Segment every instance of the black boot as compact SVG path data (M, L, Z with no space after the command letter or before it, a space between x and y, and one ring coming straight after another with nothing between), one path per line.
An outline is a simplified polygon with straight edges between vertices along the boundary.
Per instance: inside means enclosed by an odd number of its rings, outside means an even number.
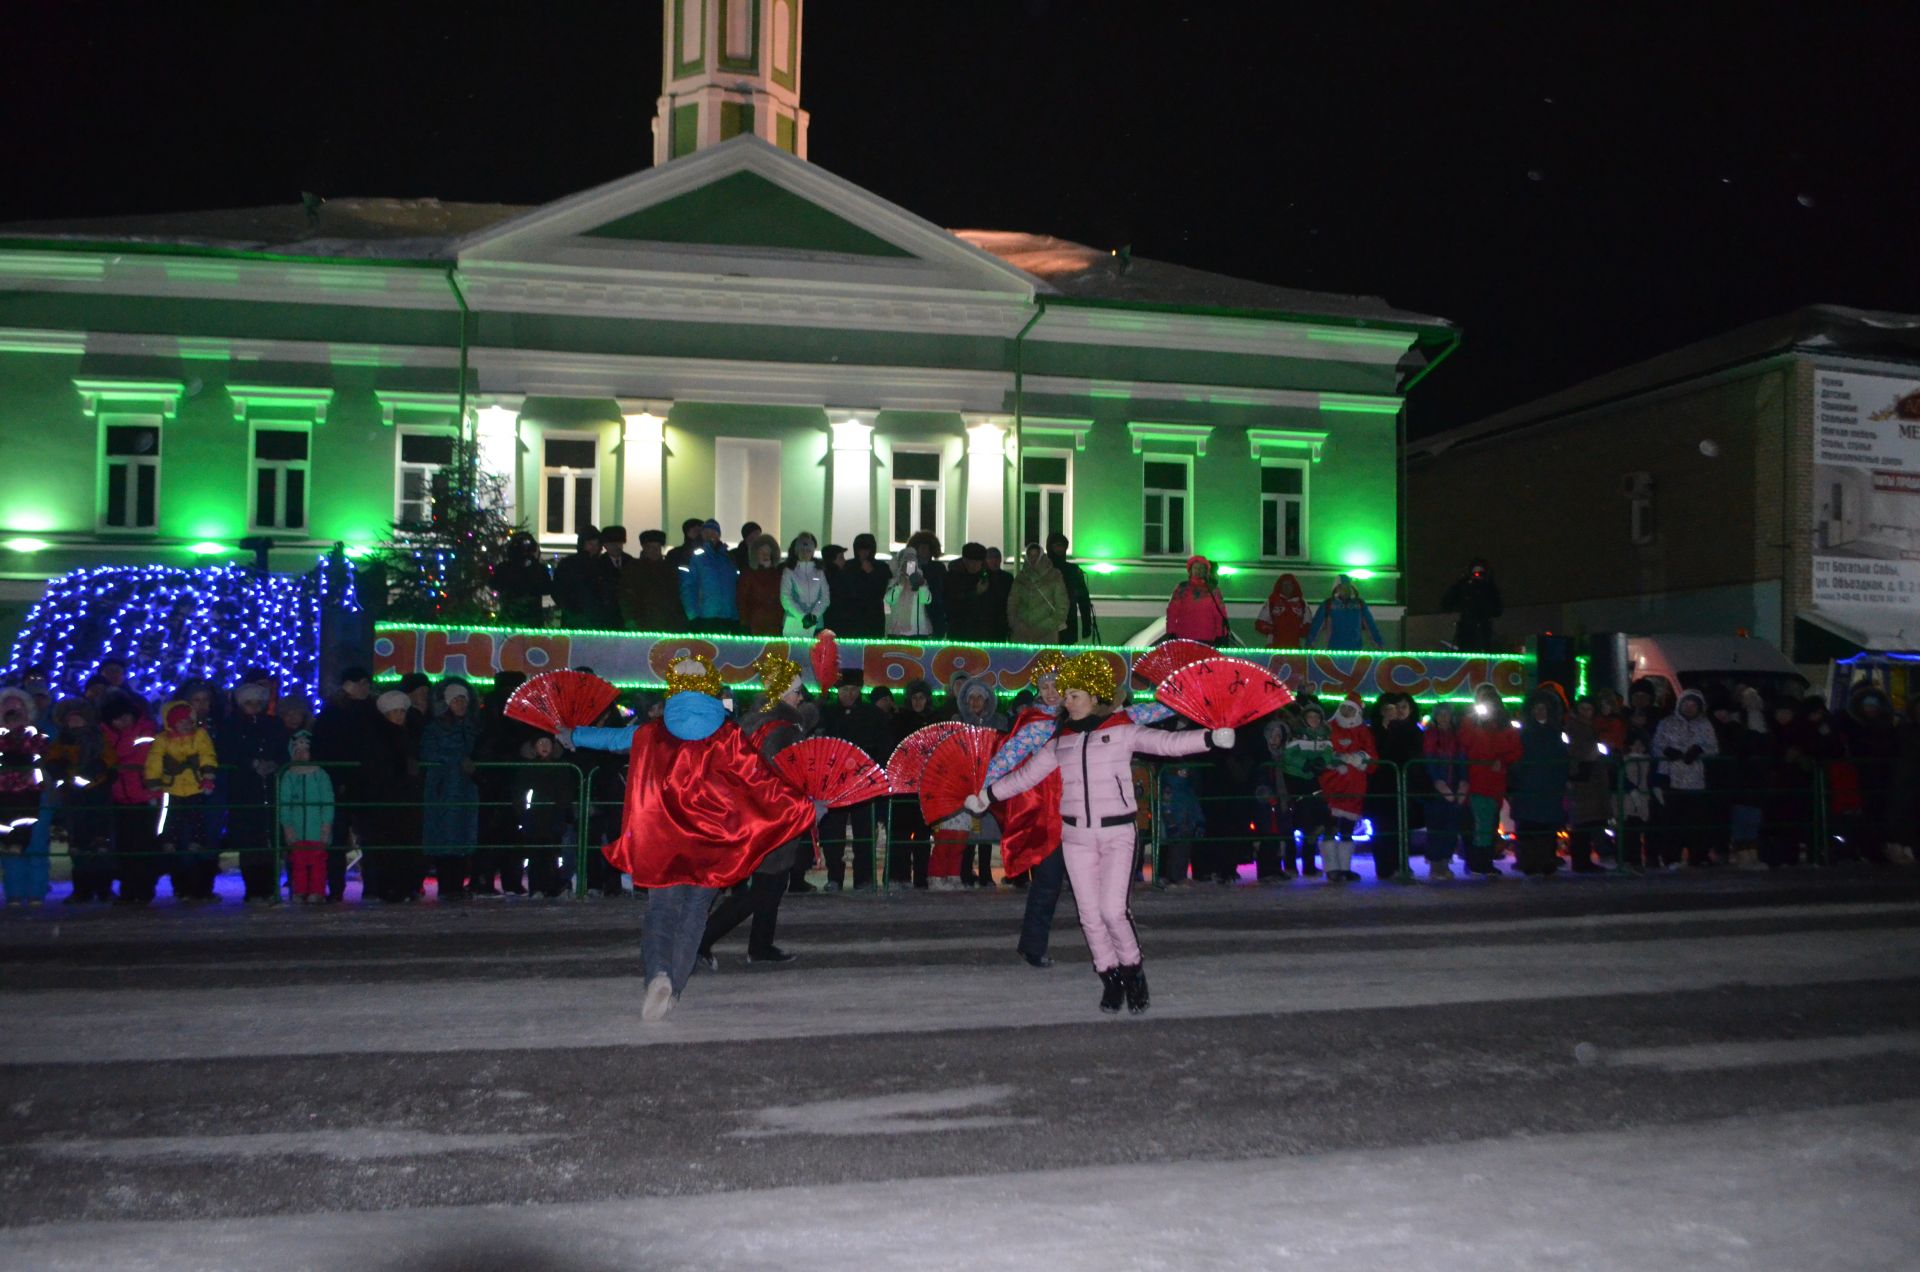
M1118 972L1129 1013L1135 1015L1143 1014L1148 1008L1150 1000L1147 980L1141 963L1119 968Z
M1103 1013L1115 1014L1119 1012L1126 993L1121 977L1120 968L1099 972L1103 987L1100 1009Z

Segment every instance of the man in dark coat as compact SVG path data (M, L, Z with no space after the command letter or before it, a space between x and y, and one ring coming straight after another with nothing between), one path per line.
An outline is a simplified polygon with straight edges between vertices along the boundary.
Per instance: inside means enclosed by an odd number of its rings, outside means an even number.
M648 632L676 632L686 629L686 620L680 597L678 568L665 557L665 531L651 529L642 532L639 539L640 556L627 562L621 570L620 606L623 623L628 629Z
M577 552L555 564L552 572L554 596L563 626L573 628L592 628L600 626L602 592L606 574L601 532L593 526L584 526L577 534Z
M996 625L992 580L986 569L986 550L982 544L970 542L963 546L960 561L956 567L947 571L945 585L945 607L947 622L947 636L956 641L989 641L995 638ZM1001 624L1005 622L1004 598L997 611Z
M1005 642L1011 639L1009 609L1014 577L1003 568L1003 554L999 548L987 547L985 573L989 581L989 619L992 632L985 639L997 642Z
M509 625L525 628L545 626L543 601L552 591L551 578L533 536L525 531L517 531L511 536L505 560L493 567L491 585L496 594L502 620Z
M362 757L372 745L374 731L382 722L371 695L372 679L366 668L354 666L341 671L339 692L319 713L314 727L313 758L327 770L334 784L336 810L333 825L333 842L328 851L327 901L335 904L344 898L350 832L357 816L352 803L369 798L357 789L354 779Z
M287 732L277 717L267 712L269 693L259 684L243 683L234 690L235 712L221 724L214 745L220 760L219 789L226 810L225 849L237 852L247 903L276 903L281 899L273 849L272 803L275 774L287 757Z
M1068 600L1067 620L1059 635L1058 644L1073 644L1078 642L1083 632L1091 636L1093 632L1093 617L1090 593L1084 573L1079 566L1068 559L1069 542L1065 535L1056 532L1049 536L1046 545L1046 553L1062 577Z
M1504 612L1499 590L1484 559L1474 559L1466 573L1450 585L1443 596L1440 607L1442 611L1458 613L1454 641L1456 648L1466 651L1489 652L1494 649L1492 622Z
M852 836L853 884L855 891L871 891L875 885L873 877L875 810L878 801L867 801L850 807L829 809L819 826L819 840L826 859L829 892L843 889L848 834ZM862 674L856 670L845 670L835 689L835 700L821 712L819 735L844 739L874 758L891 754L893 739L887 718L862 695Z
M885 597L891 578L890 570L876 561L877 541L871 533L862 533L853 540L853 559L837 571L829 571L830 605L843 615L843 625L833 628L838 635L851 638L878 639L885 636Z

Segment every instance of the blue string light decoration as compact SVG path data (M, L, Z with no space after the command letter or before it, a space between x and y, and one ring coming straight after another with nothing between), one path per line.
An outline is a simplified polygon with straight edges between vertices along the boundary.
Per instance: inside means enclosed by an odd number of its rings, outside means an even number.
M5 675L11 680L33 666L43 668L55 696L78 695L106 661L116 659L126 664L128 686L149 700L165 695L187 678L204 678L222 687L231 686L245 669L259 666L273 675L283 692L302 692L319 701L322 604L357 610L350 560L322 558L318 569L299 576L268 574L234 565L194 568L158 566L108 566L79 569L51 580L17 635Z

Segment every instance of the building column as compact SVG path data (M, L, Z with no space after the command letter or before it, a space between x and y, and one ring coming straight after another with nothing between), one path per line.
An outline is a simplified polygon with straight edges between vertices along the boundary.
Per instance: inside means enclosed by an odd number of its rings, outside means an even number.
M475 411L475 436L478 452L478 465L481 471L501 478L503 499L501 511L509 522L516 520L520 482L519 426L521 403L519 399L497 400Z
M622 452L621 522L627 530L629 542L637 544L638 534L647 529L664 528L664 429L672 404L667 402L621 400L623 417ZM669 543L679 541L670 533Z
M848 547L850 556L853 537L861 533L876 533L873 523L873 483L874 457L872 440L877 411L835 411L828 412L831 459L830 541Z
M1009 558L1017 557L1017 545L1007 544L1006 474L1009 430L1006 416L963 413L967 438L967 484L965 534L967 540L991 547L1000 547Z

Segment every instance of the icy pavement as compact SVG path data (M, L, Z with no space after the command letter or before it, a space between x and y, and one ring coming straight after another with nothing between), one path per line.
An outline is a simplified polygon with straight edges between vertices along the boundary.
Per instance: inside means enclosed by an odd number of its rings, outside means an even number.
M778 1267L789 1272L845 1272L846 1268L1072 1270L1237 1268L1380 1269L1630 1272L1697 1267L1768 1270L1911 1268L1918 1249L1920 1103L1907 1101L1773 1117L1745 1117L1652 1130L1496 1138L1432 1148L1342 1152L1293 1158L1126 1166L565 1205L460 1207L186 1223L75 1223L0 1231L0 1262L43 1272L107 1268L131 1272L274 1268L283 1270L486 1269L565 1272Z
M1920 1054L1920 886L1892 872L1880 876L1617 881L1367 890L1205 889L1136 898L1155 1006L1143 1019L1104 1017L1069 916L1056 928L1055 969L1031 970L1010 952L1021 900L1015 894L795 899L783 914L781 942L802 956L789 966L746 967L738 934L663 1025L636 1021L638 906L626 903L270 912L208 909L34 916L0 930L0 1268L600 1269L605 1268L1570 1268L1910 1268L1916 1242L1914 1058Z

